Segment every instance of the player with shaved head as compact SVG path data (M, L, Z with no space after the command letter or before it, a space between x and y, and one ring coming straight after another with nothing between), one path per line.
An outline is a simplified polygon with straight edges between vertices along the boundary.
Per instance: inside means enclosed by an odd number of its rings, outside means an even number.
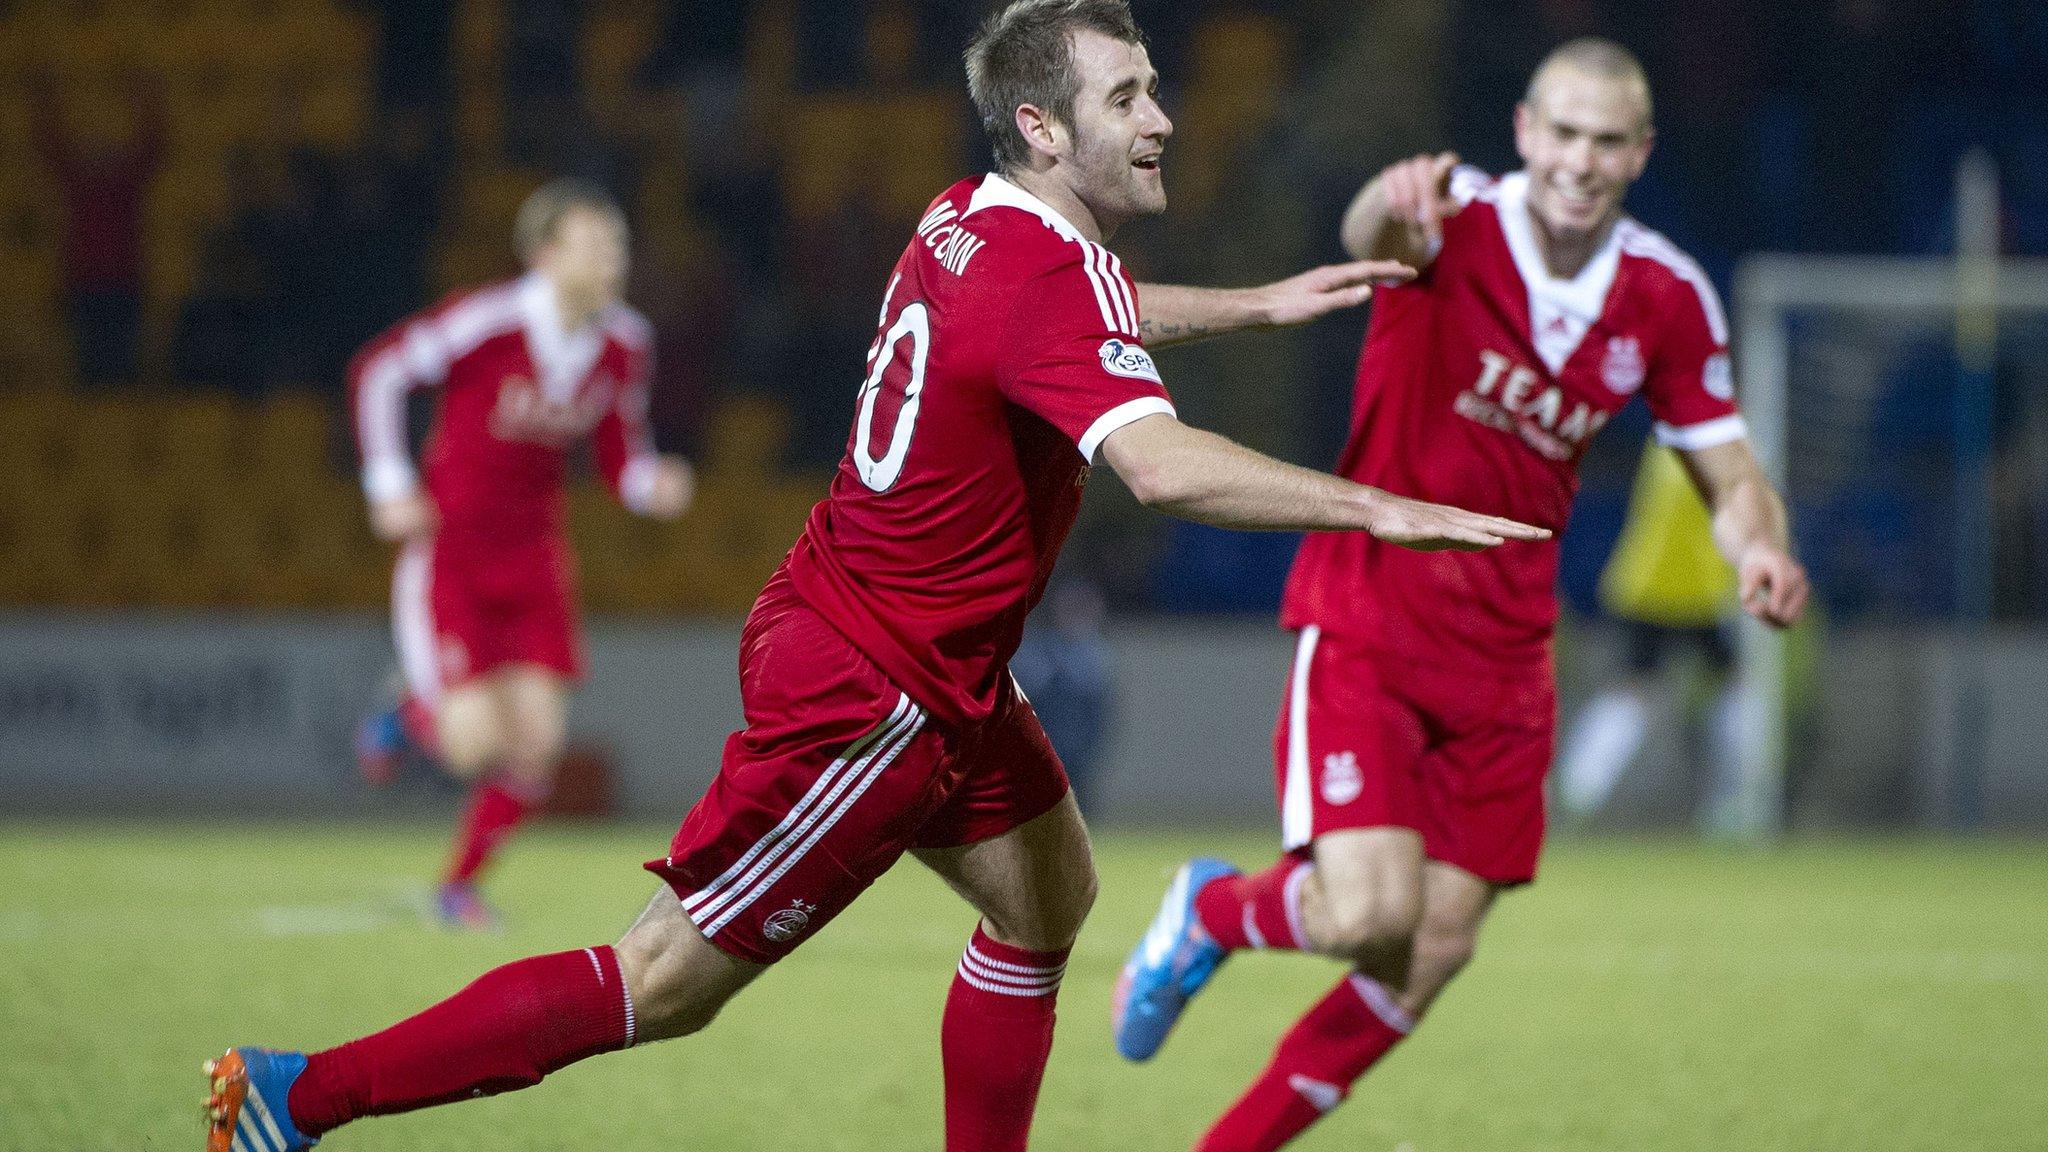
M1233 951L1262 948L1318 953L1346 964L1346 974L1281 1040L1265 1071L1199 1142L1200 1152L1271 1152L1339 1105L1359 1078L1410 1032L1473 954L1481 924L1499 892L1533 880L1544 831L1543 781L1552 755L1555 703L1551 648L1557 568L1556 543L1467 555L1416 556L1361 536L1311 533L1298 554L1284 598L1281 622L1299 638L1274 742L1283 854L1249 876L1221 860L1198 858L1183 866L1121 976L1115 1010L1118 1049L1131 1060L1150 1059L1188 1002ZM1745 610L1774 628L1797 621L1808 595L1806 575L1791 553L1783 504L1754 459L1735 400L1722 307L1701 268L1666 239L1624 215L1623 197L1642 172L1653 143L1650 89L1636 58L1612 41L1582 38L1556 49L1536 70L1513 119L1523 170L1496 179L1443 154L1396 162L1363 187L1344 216L1340 238L1354 257L1403 260L1423 274L1379 294L1358 366L1352 430L1337 472L1360 481L1563 530L1587 441L1638 392L1712 510L1716 545L1737 571Z

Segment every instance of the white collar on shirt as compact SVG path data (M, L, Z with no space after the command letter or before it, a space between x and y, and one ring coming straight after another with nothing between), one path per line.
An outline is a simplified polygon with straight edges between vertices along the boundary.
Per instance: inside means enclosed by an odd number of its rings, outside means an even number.
M984 208L996 206L1011 206L1036 215L1065 240L1080 242L1086 239L1064 216L1040 198L996 173L989 173L982 181L970 198L963 220Z
M591 318L573 332L565 329L554 285L540 272L530 272L519 281L518 296L529 352L540 378L539 382L544 398L561 405L569 402L599 356L603 346L603 312Z
M1622 223L1618 220L1599 249L1577 275L1567 280L1553 276L1544 260L1527 207L1529 173L1522 171L1503 176L1495 188L1497 214L1514 263L1529 293L1529 311L1532 340L1540 357L1553 373L1559 371L1604 309L1605 299L1617 273L1621 248Z

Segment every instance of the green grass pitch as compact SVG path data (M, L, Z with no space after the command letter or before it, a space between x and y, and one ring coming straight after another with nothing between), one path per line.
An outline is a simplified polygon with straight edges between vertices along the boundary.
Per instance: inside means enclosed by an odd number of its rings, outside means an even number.
M1470 969L1420 1031L1297 1147L1307 1150L1931 1150L2048 1148L2048 853L2024 844L1810 842L1762 853L1667 842L1572 841L1553 847L1541 882L1504 900ZM545 828L515 844L493 887L512 924L503 936L454 936L423 926L412 911L442 847L439 827L14 825L0 836L0 1150L198 1149L199 1062L231 1042L320 1047L385 1024L511 957L614 939L653 886L635 864L666 844L665 828ZM973 916L928 875L907 862L698 1037L589 1061L528 1092L344 1128L325 1147L430 1152L543 1150L938 1149L938 1011ZM1263 835L1106 831L1099 839L1103 894L1071 965L1033 1146L1044 1150L1185 1150L1265 1058L1276 1035L1338 972L1312 957L1253 955L1232 960L1155 1063L1129 1067L1113 1056L1105 1018L1114 972L1177 861L1200 849L1259 864L1271 856Z

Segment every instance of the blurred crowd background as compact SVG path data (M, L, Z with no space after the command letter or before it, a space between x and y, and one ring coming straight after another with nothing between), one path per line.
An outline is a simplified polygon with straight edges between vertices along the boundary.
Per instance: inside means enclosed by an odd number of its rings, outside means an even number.
M929 197L988 161L965 97L958 55L983 6L946 0L456 0L0 0L0 603L18 606L373 607L385 600L389 560L364 529L342 394L345 360L367 337L446 291L517 272L507 236L517 203L544 178L569 172L603 181L630 206L637 248L631 297L657 332L656 434L702 464L706 498L680 529L635 524L585 484L574 496L587 602L600 611L737 613L782 553L840 453L885 273ZM1166 156L1171 211L1117 239L1139 277L1247 285L1338 257L1334 222L1359 183L1392 158L1447 146L1496 172L1514 167L1510 115L1534 60L1565 37L1599 32L1638 50L1656 86L1658 147L1631 209L1699 258L1726 294L1739 257L1754 251L1941 254L1952 248L1951 175L1958 155L1983 146L2001 168L2007 253L2048 253L2048 14L2034 3L1734 0L1706 7L1571 0L1134 0L1178 128ZM1797 508L1826 611L1938 616L1949 609L1940 500L1917 492L1948 437L1949 337L1937 327L1880 365L1879 399L1848 450L1875 470L1851 507ZM1294 460L1326 466L1342 441L1362 315L1165 354L1162 365L1187 417ZM1122 609L1252 613L1272 607L1294 542L1166 523L1107 490L1091 504L1067 563ZM1995 609L2006 617L2048 613L2048 341L2021 339L1999 364L2000 575ZM1643 423L1622 423L1595 448L1566 566L1567 598L1590 611L1598 568L1620 524Z

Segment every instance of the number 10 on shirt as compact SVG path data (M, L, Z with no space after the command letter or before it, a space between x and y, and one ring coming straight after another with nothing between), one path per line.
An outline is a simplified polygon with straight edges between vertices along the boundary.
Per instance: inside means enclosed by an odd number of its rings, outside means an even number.
M892 281L879 322L886 326L870 355L872 364L861 390L857 407L852 458L863 484L877 492L887 491L900 476L917 420L930 342L928 311L922 300L906 303L893 324L888 324L887 301L896 287ZM878 455L874 451L878 403L885 392L899 405L886 442L886 450ZM897 355L897 345L907 337L910 345L907 361Z

